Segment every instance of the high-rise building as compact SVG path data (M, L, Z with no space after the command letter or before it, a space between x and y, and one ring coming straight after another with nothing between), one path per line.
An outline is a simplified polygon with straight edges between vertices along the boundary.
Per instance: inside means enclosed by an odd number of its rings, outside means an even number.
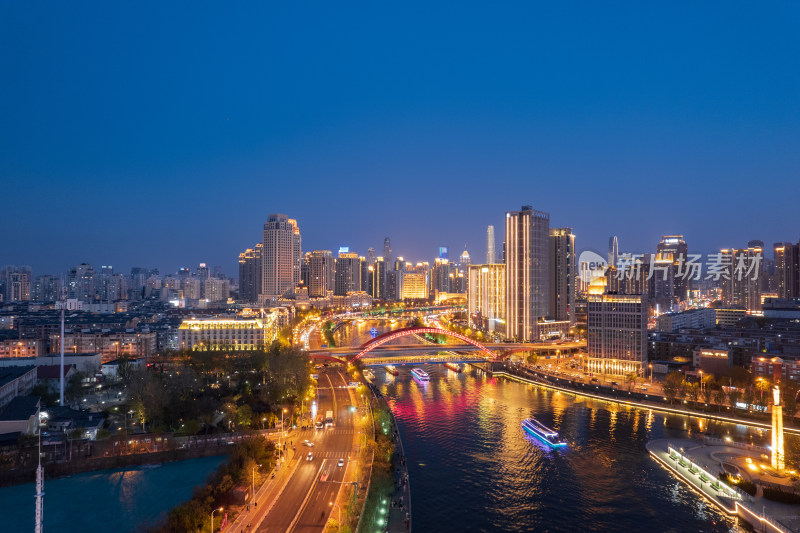
M800 243L794 244L787 242L782 243L775 243L774 247L775 255L776 270L775 274L776 280L776 288L779 298L788 299L800 297Z
M201 281L204 280L208 279L210 276L210 271L206 263L200 263L197 269L197 276Z
M452 293L456 292L455 285L457 270L456 266L445 258L436 258L432 266L431 273L431 293L435 296L439 293Z
M688 249L682 235L665 235L657 246L656 262L662 262L671 261L673 265L671 272L668 276L671 280L672 295L679 303L688 300L690 288L690 276L684 276L680 270L686 268L685 266L688 259ZM655 271L654 277L660 273L660 271Z
M353 252L340 252L338 257L335 261L335 275L334 294L340 296L346 296L348 292L361 291L361 261L357 253Z
M387 236L384 241L383 250L383 259L385 263L388 268L392 268L393 264L393 259L390 238Z
M571 228L553 228L549 230L550 290L550 318L559 321L566 321L575 322L576 276L575 237Z
M374 248L370 247L368 250L365 258L368 265L372 265L375 261L376 260L376 256Z
M494 226L490 224L487 228L486 258L486 264L492 264L497 262L495 251L495 243Z
M386 264L384 261L383 257L377 257L373 265L368 266L369 291L368 292L374 300L386 300Z
M441 259L448 260L449 252L449 247L447 246L441 246L439 247L439 251L438 258Z
M641 295L599 294L592 294L590 289L587 305L588 326L587 337L587 364L589 372L604 374L625 375L633 373L640 375L647 356L647 322L648 306Z
M613 236L609 238L608 257L608 265L616 267L618 262L619 257L618 240L617 236Z
M719 257L724 273L721 277L723 302L728 305L742 307L749 311L758 311L762 309L761 296L761 286L759 278L763 253L763 249L750 247L743 249L722 249Z
M18 267L16 266L5 266L0 274L0 277L4 283L4 296L3 301L8 302L26 302L31 300L31 268L27 266Z
M530 206L523 206L520 211L506 213L505 227L506 323L508 337L516 340L527 341L538 339L536 323L550 314L549 307L549 214L535 210Z
M264 225L263 236L262 261L262 299L267 300L276 299L284 294L293 290L300 280L301 260L301 242L300 231L296 221L283 214L271 214Z
M210 277L204 281L204 298L210 302L226 302L230 295L230 285L228 279L221 279Z
M88 264L82 263L74 267L69 270L67 280L68 298L75 299L88 303L94 303L97 295L96 278L95 270Z
M505 264L470 265L468 269L468 309L470 322L490 331L500 330L504 332L505 313L506 309L505 302Z
M262 262L262 255L263 243L257 243L254 248L249 248L239 254L239 299L244 302L248 302L253 303L258 302L259 296L262 292L263 275Z
M401 299L426 299L429 297L428 284L428 263L418 263L417 266L402 272L401 293Z
M309 280L308 282L309 296L313 298L327 297L329 291L335 291L335 261L331 250L316 250L307 255L308 259Z
M60 278L50 275L42 275L36 277L32 286L31 295L32 300L37 303L53 303L60 300L62 283Z

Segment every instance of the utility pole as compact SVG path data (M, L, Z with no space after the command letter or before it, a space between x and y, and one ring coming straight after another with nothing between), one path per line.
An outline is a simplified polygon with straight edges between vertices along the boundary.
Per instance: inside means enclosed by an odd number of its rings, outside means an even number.
M39 439L38 446L38 464L36 472L36 487L35 526L35 533L42 533L43 521L43 498L44 494L43 487L43 468L41 462L41 446L40 407L37 411L37 426Z
M60 399L59 406L65 406L64 395L65 386L64 381L64 339L66 298L62 287L61 310L60 337L60 379L59 381Z

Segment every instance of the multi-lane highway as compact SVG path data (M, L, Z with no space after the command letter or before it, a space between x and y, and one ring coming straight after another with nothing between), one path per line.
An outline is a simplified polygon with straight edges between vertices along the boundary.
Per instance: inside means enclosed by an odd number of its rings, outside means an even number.
M347 376L343 371L325 368L319 374L317 402L318 412L324 414L330 410L334 412L334 427L296 432L289 439L296 448L295 458L287 466L293 473L275 502L271 506L267 515L260 522L258 532L322 532L335 503L347 469L351 467L348 460L355 457L354 440L354 414L350 408L355 398L347 387ZM309 448L301 443L307 438L315 445Z

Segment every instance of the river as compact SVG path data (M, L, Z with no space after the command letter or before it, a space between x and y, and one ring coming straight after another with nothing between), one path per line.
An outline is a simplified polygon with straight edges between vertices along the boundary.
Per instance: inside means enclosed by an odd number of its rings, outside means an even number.
M400 368L400 376L394 377L375 367L376 381L386 395L397 420L407 455L412 493L413 526L415 531L556 531L744 532L737 522L703 500L652 459L645 450L646 441L656 438L698 437L706 432L765 445L769 433L740 426L620 406L609 402L588 399L498 377L489 377L470 366L464 373L455 373L440 365L424 365L432 380L425 385L411 378L408 366ZM567 449L553 450L523 433L519 423L531 415L557 430L568 443ZM787 454L796 456L799 438L787 435Z
M143 526L154 524L176 505L190 498L194 487L203 483L227 457L222 455L167 463L157 468L140 467L124 470L106 470L79 474L63 478L45 480L44 513L44 531L51 531L91 533L130 533L143 530ZM34 531L34 483L0 488L0 506L3 510L3 524L0 530L9 532Z

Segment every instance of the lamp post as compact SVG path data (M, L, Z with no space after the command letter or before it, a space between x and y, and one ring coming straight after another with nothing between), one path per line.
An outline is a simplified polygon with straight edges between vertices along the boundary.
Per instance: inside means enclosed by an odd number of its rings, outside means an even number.
M704 390L703 377L703 371L701 370L699 370L700 378L700 388L701 394L702 394Z
M650 384L652 384L653 372L653 366L652 364L648 364L648 365L650 372Z
M211 529L211 533L213 533L214 529L214 523L213 521L214 513L219 511L220 513L223 509L223 507L221 507L217 509L213 509L211 513L211 524L210 522Z
M281 415L281 429L279 437L279 447L282 454L282 438L284 431L284 414L287 413L287 409L283 408Z
M337 530L341 530L341 509L338 505L338 504L333 502L329 502L329 505L338 509L338 513Z
M259 464L258 464L252 468L252 498L254 502L255 500L255 489L254 478L255 470L263 465Z

